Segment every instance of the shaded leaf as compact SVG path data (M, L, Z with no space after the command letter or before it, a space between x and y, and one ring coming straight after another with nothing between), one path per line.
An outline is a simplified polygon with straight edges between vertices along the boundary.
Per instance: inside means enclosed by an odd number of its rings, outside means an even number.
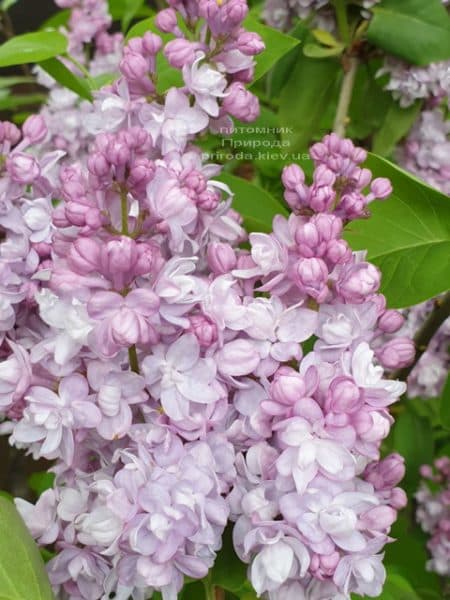
M428 420L417 416L412 410L408 409L399 415L393 430L393 439L395 451L402 455L405 459L406 469L406 473L405 478L402 483L402 487L406 488L408 492L415 492L417 488L420 478L419 468L424 464L430 464L433 460L434 445L431 425Z
M73 73L63 62L56 58L51 58L39 63L42 68L62 86L74 92L81 97L89 101L93 101L93 97L90 90L87 82Z
M408 133L415 122L422 106L422 102L418 101L403 109L399 104L400 103L393 101L387 113L382 127L375 133L372 148L374 153L384 156L389 156L392 152L399 141Z
M296 63L288 81L281 92L279 113L281 125L289 131L283 135L283 139L290 142L290 152L302 151L308 147L313 136L317 132L318 126L328 105L333 101L332 91L341 72L340 66L337 60L331 59L312 59L301 55Z
M32 473L28 479L28 484L31 490L35 492L39 496L45 491L53 486L55 475L52 473L45 471L38 472Z
M255 73L253 78L253 82L257 81L275 65L282 57L288 53L300 43L299 39L281 32L275 29L262 24L252 16L248 16L244 21L243 25L247 30L259 34L263 40L266 46L265 51L259 55L255 57L256 64Z
M370 219L352 222L347 229L345 236L354 250L367 249L369 259L380 267L383 275L381 291L386 295L390 306L396 308L408 307L433 297L447 290L450 277L450 199L388 161L371 153L365 165L372 170L374 177L388 177L394 186L394 193L385 201L371 203L370 208L372 215Z
M234 195L232 207L236 210L243 216L246 229L250 231L268 232L272 230L272 225L273 217L277 214L288 215L287 210L280 202L263 189L251 182L227 173L222 173L218 179L229 186Z
M122 0L124 7L124 11L121 20L122 30L125 31L127 30L131 22L136 16L144 4L144 0Z

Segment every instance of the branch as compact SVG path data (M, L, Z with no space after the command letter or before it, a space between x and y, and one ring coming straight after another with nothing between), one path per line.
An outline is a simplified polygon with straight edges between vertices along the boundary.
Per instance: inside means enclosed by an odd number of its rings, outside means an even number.
M417 364L424 353L433 337L444 322L450 315L450 292L448 292L441 298L436 299L434 308L414 337L414 341L416 348L416 353L414 361L410 366L400 369L392 373L390 378L406 381L411 372Z
M356 57L350 57L348 60L348 65L343 78L336 115L333 128L334 132L341 137L345 137L345 132L348 121L348 114L352 96L355 79L360 60Z

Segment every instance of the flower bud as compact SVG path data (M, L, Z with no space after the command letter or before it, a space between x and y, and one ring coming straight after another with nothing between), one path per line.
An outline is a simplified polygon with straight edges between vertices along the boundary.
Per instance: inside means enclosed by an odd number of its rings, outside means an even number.
M192 315L189 320L191 324L190 330L196 337L199 343L202 348L208 348L217 341L218 337L217 326L209 318L204 315Z
M153 56L157 54L161 50L163 43L161 37L152 32L148 31L144 34L142 40L142 44L144 53L149 54L147 55Z
M117 140L113 140L108 146L108 151L107 153L108 159L113 165L118 166L122 166L126 164L130 159L130 151L128 147L123 143Z
M378 290L380 283L380 274L378 269L370 263L363 262L352 265L343 271L341 278L337 281L336 286L338 293L348 302L362 303L369 295L374 293Z
M284 167L282 174L282 182L284 186L287 190L295 190L298 185L304 183L305 179L305 175L303 171L297 164L292 164Z
M399 311L395 310L386 310L381 316L378 321L378 326L380 330L386 333L394 333L398 331L403 325L405 320L403 316Z
M274 379L270 387L270 394L272 399L279 404L290 405L294 405L299 400L305 396L306 390L306 386L303 378L299 373L292 369L286 369L280 368L275 375Z
M258 98L246 89L244 85L240 82L234 82L228 89L222 105L225 111L232 116L244 122L250 122L255 120L259 116L260 110Z
M318 302L323 302L327 296L329 291L327 285L329 274L328 269L324 261L319 258L300 258L294 266L293 273L293 277L296 284L303 293L309 295Z
M23 153L14 153L7 159L6 164L7 170L12 180L20 184L31 184L39 177L41 172L39 164L33 156Z
M413 341L409 338L405 337L398 337L389 341L376 351L376 355L381 364L387 369L392 370L405 367L410 365L414 359L416 351Z
M44 118L40 115L32 115L27 118L22 127L23 137L28 139L31 144L35 144L43 141L47 134L47 127Z
M3 137L2 141L9 141L13 147L19 141L21 137L21 133L17 126L10 122L6 121L1 124L3 125L2 129L3 129L2 133Z
M110 165L108 161L104 155L100 152L96 152L89 156L88 161L88 168L91 173L100 179L106 177L110 172Z
M404 459L401 455L394 453L377 463L372 463L366 470L366 474L365 479L373 485L375 489L383 489L392 487L398 484L403 478L405 474L405 464Z
M121 237L110 241L102 247L101 251L100 260L102 271L105 275L113 281L115 289L120 290L126 286L133 278L135 274L134 269L136 264L138 252L136 242L127 236L121 236Z
M237 42L237 46L240 51L244 54L250 56L254 56L264 51L265 45L263 41L259 35L255 33L247 31L243 31L239 36Z
M390 196L393 190L391 182L385 178L377 178L372 181L371 186L371 191L374 197L378 199L384 199Z
M69 265L76 273L84 275L97 271L100 266L100 255L101 249L99 244L95 239L80 237L72 245L69 252L68 259Z
M167 33L174 33L177 29L178 25L177 20L177 14L173 8L168 8L162 10L158 12L155 18L155 24L162 32Z
M225 243L211 242L208 247L207 256L208 264L212 271L217 275L225 274L235 268L237 261L235 253L233 249L229 244Z
M195 54L198 47L196 44L184 39L176 39L168 42L164 49L164 53L170 65L175 68L180 69L186 65L191 65L195 59Z
M357 410L361 407L363 400L361 390L350 377L338 377L332 381L328 393L326 404L328 410L339 413L351 413Z
M121 61L120 66L120 70L126 79L130 81L139 81L143 79L148 75L149 67L147 60L140 54L133 52L128 52Z

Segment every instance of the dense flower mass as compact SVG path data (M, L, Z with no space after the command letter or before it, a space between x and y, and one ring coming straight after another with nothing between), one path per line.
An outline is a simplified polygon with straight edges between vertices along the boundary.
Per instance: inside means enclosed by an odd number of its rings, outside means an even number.
M244 0L175 0L155 18L158 29L173 36L165 43L154 31L128 41L119 60L120 79L97 92L93 108L73 107L79 121L89 124L83 146L74 151L72 131L49 153L55 139L44 114L27 119L21 130L9 123L0 124L2 164L0 224L4 235L0 245L2 359L0 367L0 405L9 442L39 458L54 461L55 484L33 505L18 498L17 505L36 541L57 550L47 569L57 596L67 600L146 599L157 589L165 600L175 600L185 578L203 579L213 564L228 520L233 520L235 552L249 565L249 577L257 594L276 600L288 598L350 598L351 593L376 597L381 591L385 576L381 553L406 495L397 486L404 473L403 458L395 454L380 460L380 447L393 422L388 408L405 390L405 384L386 377L383 370L405 367L414 357L412 341L391 337L404 325L402 314L386 309L378 269L345 242L342 229L350 220L368 217L368 203L391 195L391 183L363 167L367 152L332 134L310 148L315 168L311 182L296 164L285 168L282 177L290 217L275 216L272 233L245 233L239 215L231 208L232 192L216 178L221 168L204 162L194 142L197 133L233 127L232 118L248 121L258 116L258 101L244 86L252 81L256 55L264 49L261 39L241 26L249 8ZM100 2L59 1L73 10L69 25L75 49L92 40L102 46L108 21ZM156 63L161 52L184 83L162 91Z
M427 545L432 558L427 562L427 568L445 577L450 577L450 459L446 457L436 459L433 467L424 464L421 470L423 480L416 496L418 506L416 516L423 530L429 534L430 538Z

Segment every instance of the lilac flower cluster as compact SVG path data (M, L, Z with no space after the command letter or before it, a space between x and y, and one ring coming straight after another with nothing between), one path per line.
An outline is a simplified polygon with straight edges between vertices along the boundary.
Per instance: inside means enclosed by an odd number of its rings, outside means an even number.
M400 146L397 152L398 161L403 167L434 187L450 196L450 121L446 119L442 108L436 107L430 110L423 110L404 143Z
M432 99L434 103L450 95L450 61L446 61L433 63L426 67L413 66L394 58L390 57L386 61L382 69L378 72L379 75L389 74L390 78L388 83L384 89L391 91L394 98L399 101L401 107L407 107L413 104L417 100L428 100Z
M241 559L250 563L249 577L258 595L265 594L272 600L288 598L348 598L351 592L375 597L380 594L385 575L381 553L397 511L406 502L403 491L395 487L404 474L403 460L395 454L379 462L380 443L389 432L391 420L387 407L405 391L404 383L383 379L383 368L375 363L371 342L386 333L395 333L404 321L397 311L386 311L383 297L377 294L379 274L361 255L351 253L341 237L343 222L363 215L370 200L390 194L387 180L372 180L370 195L363 195L363 189L370 185L371 173L359 167L366 153L332 134L310 149L316 166L312 185L306 186L302 171L295 165L284 170L285 197L294 212L288 220L277 216L272 234L250 234L251 262L231 272L247 286L252 282L271 296L247 301L253 318L244 338L227 343L220 352L219 370L240 384L234 395L234 416L229 433L237 449L237 481L229 497L232 518L236 520L233 542ZM312 334L317 338L313 350L304 356L291 343L305 340ZM396 353L396 364L407 364L414 354L410 341L406 354ZM392 356L389 341L377 349L377 357ZM259 362L255 347L247 337L261 338Z
M123 34L107 32L113 21L108 11L108 4L106 0L54 0L59 7L71 9L67 27L62 30L68 40L68 51L89 73L92 78L117 72L122 53L123 41ZM48 148L58 148L66 152L67 157L79 160L82 154L87 152L91 137L88 126L88 119L92 109L91 104L82 100L72 91L62 87L41 68L36 67L38 82L49 89L49 96L41 111L48 128L47 144ZM66 60L64 65L77 75L82 76L78 68L71 62ZM60 126L64 122L64 129Z
M15 446L54 463L55 483L34 505L17 499L17 505L36 541L57 551L47 568L56 594L69 600L146 599L157 589L165 600L174 600L186 577L203 579L214 562L228 518L235 520L234 539L238 555L249 564L249 576L256 591L271 598L349 598L350 592L377 596L385 578L381 552L398 509L405 505L405 494L397 487L405 468L398 454L380 460L380 446L393 423L388 408L405 390L405 384L384 378L384 369L406 366L415 352L411 341L392 337L403 325L403 316L386 308L377 268L352 251L342 236L345 223L368 215L368 203L390 195L391 184L362 167L366 152L332 134L310 149L316 168L310 185L297 165L285 168L282 178L291 217L276 216L271 234L251 233L248 238L231 206L232 192L215 177L221 168L203 162L194 137L210 128L232 127L231 117L249 121L258 114L257 100L244 86L253 78L254 56L264 48L260 38L241 27L248 10L245 0L175 0L155 18L160 31L173 34L165 44L155 32L130 40L120 61L120 80L98 92L89 117L89 153L61 162L63 152L46 153L48 132L42 115L29 118L20 131L8 122L0 125L2 177L0 264L0 329L2 337L0 375L1 429ZM183 77L183 87L161 91L156 64L160 52ZM304 354L301 344L310 340L314 348ZM81 5L95 12L96 3Z
M450 577L450 460L447 456L435 460L433 468L427 465L422 466L421 474L424 479L416 495L418 506L416 516L423 530L431 535L427 545L432 557L427 564L427 568L445 577Z

